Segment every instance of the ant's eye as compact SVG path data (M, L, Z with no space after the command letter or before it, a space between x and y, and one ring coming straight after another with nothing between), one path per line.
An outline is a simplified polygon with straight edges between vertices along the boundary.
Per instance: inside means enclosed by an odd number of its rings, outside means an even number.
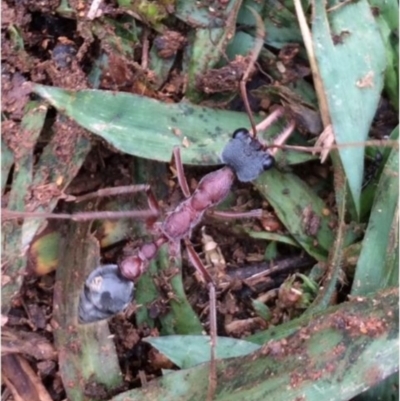
M264 160L263 161L263 167L264 171L271 169L274 165L275 164L275 160L273 156L269 155L266 154L267 158L266 156Z
M241 138L248 137L249 135L249 133L247 129L243 128L238 128L240 129L235 130L233 134L232 133L232 138Z

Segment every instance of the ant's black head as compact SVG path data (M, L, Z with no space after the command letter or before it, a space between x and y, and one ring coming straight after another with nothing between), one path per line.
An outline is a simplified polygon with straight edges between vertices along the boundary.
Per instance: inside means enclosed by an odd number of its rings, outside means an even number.
M221 160L231 168L235 173L240 181L247 182L254 180L264 171L270 169L274 164L274 158L266 151L264 151L262 144L256 139L252 137L247 129L243 128L239 128L233 132L232 138L225 147L221 156Z
M109 265L101 266L92 271L85 282L84 288L80 295L79 308L79 317L81 323L87 323L109 318L111 316L125 309L132 300L134 293L134 283L122 277L120 273L117 265Z

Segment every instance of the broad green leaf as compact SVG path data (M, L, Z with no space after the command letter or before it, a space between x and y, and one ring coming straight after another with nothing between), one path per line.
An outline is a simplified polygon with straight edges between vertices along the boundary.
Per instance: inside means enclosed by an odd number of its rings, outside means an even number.
M182 161L186 164L213 165L221 163L219 158L223 148L237 128L250 126L246 113L241 113L198 106L182 102L178 104L169 104L145 97L126 93L96 90L86 90L77 92L39 85L34 85L34 91L63 113L85 128L103 138L113 146L125 153L154 160L170 162L173 148L178 145L181 149ZM284 159L289 163L297 163L309 158L297 152L288 152ZM284 125L275 123L262 137L269 138L277 133ZM261 118L255 118L258 123Z
M175 364L182 369L187 369L210 360L210 336L194 335L181 336L177 335L158 337L151 337L143 339L169 358ZM218 337L216 348L216 359L225 359L235 357L243 356L253 352L261 347L258 345L247 341L224 337Z
M345 222L346 212L346 186L342 190L343 196L337 197L338 201L338 221L337 228L335 231L335 240L330 250L323 280L319 281L321 288L317 292L318 288L314 289L317 294L311 306L306 310L305 314L311 314L316 311L321 311L326 309L332 302L332 300L335 295L342 271L343 259L343 251L345 247L345 242L347 227Z
M90 131L102 137L119 150L132 155L167 162L171 160L172 151L174 146L180 146L183 162L187 164L198 164L211 165L220 163L219 156L234 130L240 127L249 126L248 118L245 113L241 113L212 109L193 105L188 103L168 104L152 99L126 93L96 90L86 90L77 92L39 85L35 85L33 90L51 104L79 124Z
M355 397L352 401L397 401L399 398L399 376L398 371L367 391Z
M156 45L153 43L149 53L149 66L150 70L154 73L154 80L158 87L161 87L163 83L167 81L170 72L172 68L176 61L175 55L168 58L162 57L159 55L159 51Z
M372 14L369 4L366 0L346 4L327 14L326 3L322 1L314 1L314 9L312 21L312 33L314 50L328 103L329 110L336 141L340 146L350 142L363 142L367 138L371 123L375 114L383 86L383 76L386 65L385 51L380 32ZM342 147L339 152L356 210L359 212L359 202L363 177L364 153L364 147Z
M30 270L39 276L47 274L53 271L57 268L58 264L58 254L60 237L60 233L56 231L51 231L40 236L34 242L33 240L29 250Z

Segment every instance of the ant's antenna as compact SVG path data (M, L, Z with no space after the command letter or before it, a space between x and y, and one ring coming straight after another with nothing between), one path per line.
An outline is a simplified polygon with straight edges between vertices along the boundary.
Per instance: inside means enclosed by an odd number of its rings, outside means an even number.
M264 45L265 31L264 25L262 20L258 13L255 10L249 6L246 6L253 15L256 21L256 34L255 45L250 55L250 59L247 67L244 73L240 82L240 90L244 105L249 118L252 129L250 133L252 137L256 137L257 133L256 126L251 109L249 103L246 88L246 84L250 74L257 60L263 46Z

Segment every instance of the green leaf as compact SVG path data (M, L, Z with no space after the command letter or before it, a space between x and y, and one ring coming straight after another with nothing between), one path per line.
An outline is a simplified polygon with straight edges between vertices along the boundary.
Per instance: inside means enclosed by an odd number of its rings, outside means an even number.
M33 101L28 103L25 110L25 114L21 123L21 129L23 137L27 143L22 145L16 149L14 156L16 165L15 174L13 178L13 183L8 204L8 208L11 210L24 210L25 197L32 183L33 169L33 150L44 124L47 111L47 106L37 101Z
M115 147L125 153L154 160L170 162L174 146L181 147L182 163L189 164L210 165L221 164L220 157L223 148L237 128L250 126L246 113L241 113L198 106L189 103L169 104L152 99L127 93L97 90L86 90L77 92L39 85L34 85L34 91L63 113L74 120L83 127L100 136ZM308 160L309 156L302 155L297 152L288 152L285 161L292 163ZM265 139L274 135L281 129L283 125L276 124L261 135ZM262 119L256 118L257 123Z
M280 1L279 4L274 0L268 0L262 3L253 0L249 1L246 1L242 8L238 18L238 22L247 26L254 26L254 18L246 6L250 6L259 12L264 23L266 32L265 43L276 48L281 48L288 44L297 43L302 43L301 35L296 16L293 10L293 5L292 0L288 0Z
M398 287L378 293L373 297L355 300L330 308L324 313L313 316L296 327L295 331L283 341L277 341L273 336L271 342L264 344L262 348L247 356L217 362L217 385L214 401L257 401L264 399L279 401L294 400L302 398L312 401L321 400L321 393L327 399L337 401L347 401L399 369L398 308ZM205 400L208 386L209 364L168 374L141 389L132 390L118 395L111 400L115 401L152 399L166 401L179 400Z
M38 161L34 165L33 152L35 143L44 123L47 107L43 105L38 106L38 102L30 102L21 125L22 129L26 132L28 138L17 151L19 156L14 159L17 166L13 180L8 206L9 210L25 210L26 196L27 192L38 188L50 187L58 189L51 192L51 196L46 200L45 205L34 199L30 205L33 211L52 212L61 194L78 172L90 149L90 142L84 137L79 135L80 127L74 126L72 137L66 137L64 128L73 122L69 121L62 124L59 120L66 118L61 115L56 119L60 125L55 125L55 135L43 150ZM26 252L36 234L46 223L43 218L30 218L24 220L22 226L15 220L6 221L2 226L2 239L3 261L5 269L12 279L3 286L2 297L2 312L6 314L13 298L19 291L25 271L27 259ZM60 153L60 143L64 145Z
M204 6L194 1L180 0L176 0L174 16L183 21L190 26L205 28L209 27L210 28L223 27L226 19L229 13L234 6L237 0L230 0L227 5L218 10L218 15L215 15L215 10L211 7Z
M77 92L39 85L35 85L33 90L51 104L85 128L102 137L118 149L128 154L160 161L167 162L171 160L172 151L174 146L180 146L183 162L187 164L196 164L211 165L220 163L219 156L234 130L249 125L247 114L213 109L193 105L188 103L170 104L163 103L156 100L131 94L97 90L86 90ZM190 145L185 148L185 142Z
M378 152L382 157L379 167L375 173L373 178L367 185L363 190L361 198L361 217L365 222L365 218L369 216L373 203L376 192L376 189L383 170L386 163L392 150L392 148L387 147L382 150ZM397 141L399 137L399 125L392 132L388 139L393 141ZM375 157L376 154L371 156Z
M20 130L20 134L23 141L15 144L14 155L14 159L15 165L12 184L7 206L8 210L23 211L25 207L25 201L33 183L34 153L34 147L43 127L47 111L47 107L40 102L36 101L31 101L26 105L24 117L21 122ZM10 308L13 298L19 291L21 285L27 262L27 256L26 254L27 246L24 242L24 233L26 226L26 222L22 225L17 221L7 221L2 224L2 252L5 276L4 275L5 283L2 289L2 312L6 314Z
M245 230L248 235L252 238L259 239L263 239L269 241L273 241L273 243L275 243L279 242L287 244L294 246L299 247L299 244L289 236L277 233L271 232L262 232L247 230Z
M326 216L328 210L323 202L306 183L293 174L281 172L276 169L272 169L259 177L256 181L256 186L260 192L272 206L280 220L285 226L293 237L308 254L314 257L318 260L325 260L334 240L334 234L329 225L336 219L332 216Z
M143 339L169 358L175 364L182 369L187 369L210 360L211 351L210 350L210 336L194 335L186 336L172 335L174 336L154 337ZM235 357L243 356L255 351L261 347L258 345L247 341L224 337L218 337L216 348L216 359L225 359Z
M399 213L398 208L399 186L398 174L399 166L399 156L397 150L392 149L387 162L383 170L376 192L375 199L366 233L364 238L360 256L357 265L352 290L352 295L364 295L393 284L393 274L398 279L398 266L396 263L396 254L398 254L398 235Z
M386 65L385 49L378 27L371 12L370 6L366 0L361 0L354 3L348 3L327 14L325 7L326 3L322 1L314 1L314 10L312 22L312 30L314 50L328 103L329 111L337 144L342 145L351 142L362 142L366 140L380 97L383 86L383 76ZM351 195L358 214L360 209L359 203L363 177L364 153L364 147L342 147L339 152L349 185Z
M267 321L271 320L272 316L271 310L270 310L266 304L257 300L252 300L252 305L256 314L262 318L266 321Z
M185 95L191 102L198 103L201 99L202 93L198 89L198 80L205 72L216 65L225 51L228 43L234 35L236 26L237 14L243 0L231 0L229 6L230 10L222 27L218 28L212 28L196 29L195 36L191 48L191 54L188 71L188 83ZM239 82L240 77L237 77Z
M182 268L180 255L172 257L168 252L168 244L160 249L156 262L151 263L149 271L141 277L138 283L135 297L137 303L144 306L138 312L136 318L138 326L146 322L152 327L154 326L154 320L150 319L148 311L152 306L157 307L157 303L162 295L154 281L164 282L168 279L170 297L169 302L170 309L159 317L161 324L161 334L166 335L175 333L180 334L200 334L203 330L200 320L192 308L186 296L183 285L182 276ZM168 277L172 273L172 277Z
M399 111L399 53L398 49L399 7L398 1L394 0L387 0L383 2L379 0L369 0L370 4L374 7L374 13L385 44L387 62L387 66L385 76L385 90L388 95L393 106Z
M56 271L56 278L53 303L54 336L59 356L61 380L69 385L66 388L67 397L72 400L88 400L82 382L90 382L94 386L100 386L111 391L121 385L122 378L114 342L110 333L107 321L103 320L95 323L85 324L78 324L78 311L79 299L85 279L92 270L99 265L100 255L98 241L90 234L90 223L78 223L70 221L62 239L59 256L60 262L59 267Z

